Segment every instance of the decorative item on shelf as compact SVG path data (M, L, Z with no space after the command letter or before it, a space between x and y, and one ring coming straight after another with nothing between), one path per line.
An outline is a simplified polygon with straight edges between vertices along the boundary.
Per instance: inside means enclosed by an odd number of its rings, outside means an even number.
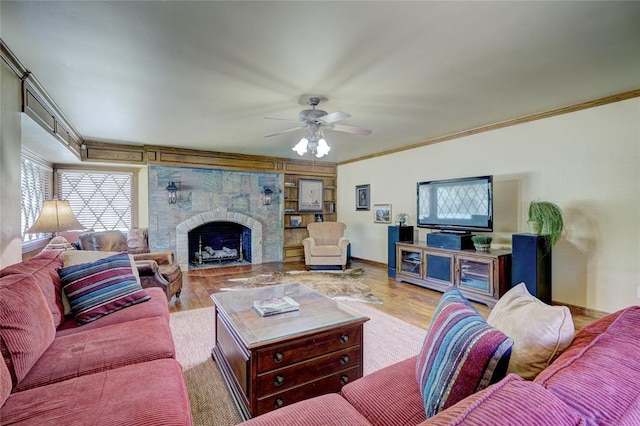
M268 206L266 205L271 205L272 201L272 195L274 192L272 189L267 186L263 186L262 197L262 201L263 205Z
M85 229L83 225L79 222L72 211L68 201L55 199L53 200L45 200L36 221L25 233L49 233L61 231L78 230Z
M396 214L396 226L405 226L408 224L409 214L403 212Z
M165 188L168 193L168 203L171 204L176 204L177 202L177 193L179 189L178 188L174 182L175 181L171 181L167 186L166 188Z
M558 205L554 203L546 201L536 201L530 202L528 210L528 225L532 234L541 235L549 235L550 239L550 247L554 245L560 237L564 228L564 224L562 212Z
M380 223L391 224L391 204L374 204L374 223Z
M298 227L302 225L302 216L291 216L290 219L290 226L294 227Z
M491 247L492 237L488 236L480 235L475 235L471 237L471 238L474 244L476 251L481 252L489 252Z
M366 211L370 211L370 184L364 185L356 185L356 210Z
M321 214L316 214L315 217L315 221L318 222L323 222L324 220L323 215Z

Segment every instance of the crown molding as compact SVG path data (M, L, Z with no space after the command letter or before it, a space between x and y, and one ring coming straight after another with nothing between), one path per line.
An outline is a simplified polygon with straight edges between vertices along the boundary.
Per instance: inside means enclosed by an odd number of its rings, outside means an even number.
M339 161L338 166L344 165L387 155L430 145L503 128L547 118L591 108L634 98L640 97L640 88L580 103L565 107L555 109L522 117L512 119L442 136L437 137L424 141L389 150L340 162Z
M30 117L50 134L67 149L80 159L80 151L83 139L53 99L38 80L22 63L1 38L0 40L0 56L22 82L22 111Z

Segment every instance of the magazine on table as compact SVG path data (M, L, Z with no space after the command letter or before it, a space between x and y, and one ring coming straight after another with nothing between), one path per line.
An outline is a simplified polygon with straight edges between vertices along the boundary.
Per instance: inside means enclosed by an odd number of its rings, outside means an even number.
M279 314L283 313L288 312L296 311L300 309L300 304L296 302L290 297L286 296L281 298L274 298L258 301L254 301L253 304L254 309L262 316L267 316Z

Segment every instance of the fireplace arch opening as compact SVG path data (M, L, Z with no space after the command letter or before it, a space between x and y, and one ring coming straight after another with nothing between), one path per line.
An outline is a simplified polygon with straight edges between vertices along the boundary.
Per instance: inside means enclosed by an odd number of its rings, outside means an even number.
M262 264L262 224L258 221L247 215L231 212L207 212L192 217L181 223L176 228L176 254L177 262L183 270L222 266L233 257L242 258L243 263Z

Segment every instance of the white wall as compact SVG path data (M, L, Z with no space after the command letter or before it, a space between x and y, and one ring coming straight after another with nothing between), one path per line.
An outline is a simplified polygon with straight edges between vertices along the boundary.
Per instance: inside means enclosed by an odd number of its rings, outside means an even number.
M494 245L510 245L511 233L528 232L526 225L527 207L532 199L542 199L555 202L563 209L565 219L565 233L553 250L553 300L602 311L610 312L639 302L636 288L640 286L640 97L616 103L497 130L349 164L338 166L338 220L347 223L347 235L352 242L352 256L387 263L387 225L374 224L372 212L355 211L355 185L371 184L371 203L391 203L393 216L402 211L411 214L410 224L415 224L416 208L416 185L418 181L490 174L494 175ZM419 229L419 239L424 241L426 230Z
M0 198L0 268L20 262L22 257L21 212L19 207L21 202L21 108L22 104L20 79L7 66L4 61L0 59Z

